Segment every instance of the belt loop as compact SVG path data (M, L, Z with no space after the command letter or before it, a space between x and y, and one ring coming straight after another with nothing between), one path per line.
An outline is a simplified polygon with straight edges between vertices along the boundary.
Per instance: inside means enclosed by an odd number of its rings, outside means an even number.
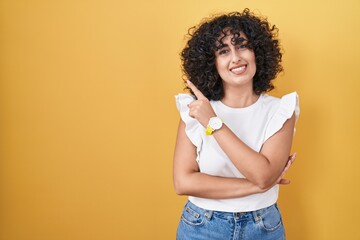
M252 214L255 222L257 223L261 220L261 216L260 218L259 214L260 216L259 211L252 211Z
M210 220L213 214L213 211L209 210L206 210L204 214L205 217L209 220Z

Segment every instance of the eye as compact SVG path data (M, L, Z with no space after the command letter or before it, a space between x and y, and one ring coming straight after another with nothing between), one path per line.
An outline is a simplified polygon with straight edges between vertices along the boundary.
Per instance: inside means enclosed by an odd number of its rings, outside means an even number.
M225 55L229 53L230 51L230 50L227 46L226 48L222 48L218 50L217 55Z
M227 49L221 49L223 50L219 50L218 53L219 55L223 55L228 53L230 51Z
M238 47L236 48L241 49L247 49L248 48L246 44L240 44L236 46Z

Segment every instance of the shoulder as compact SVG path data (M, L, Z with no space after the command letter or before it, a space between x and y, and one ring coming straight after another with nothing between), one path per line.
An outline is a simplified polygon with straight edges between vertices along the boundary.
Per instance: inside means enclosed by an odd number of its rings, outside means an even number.
M281 129L285 122L289 119L295 114L295 123L298 118L300 113L299 100L297 92L293 92L283 96L279 98L267 96L263 104L272 110L268 110L271 112L268 125L266 131L265 140Z
M281 98L276 97L268 95L269 94L262 94L262 104L267 107L272 107L280 103Z
M190 94L182 93L178 93L180 94L175 95L175 98L177 109L180 111L185 108L189 108L186 106L193 101L195 100L194 96Z
M185 132L187 136L193 144L194 145L196 146L197 150L197 161L199 158L199 154L201 149L202 143L201 132L205 132L201 124L194 118L190 117L188 104L195 100L194 96L190 94L188 94L180 93L175 96L176 104L178 110L180 114L181 119L183 123L180 123L180 125L183 129L185 126Z
M299 108L299 98L297 92L292 92L287 94L286 94L281 97L276 97L265 94L262 95L262 103L265 108L273 109L274 111L279 110L279 108L286 110L293 111L291 112L295 111L298 116Z

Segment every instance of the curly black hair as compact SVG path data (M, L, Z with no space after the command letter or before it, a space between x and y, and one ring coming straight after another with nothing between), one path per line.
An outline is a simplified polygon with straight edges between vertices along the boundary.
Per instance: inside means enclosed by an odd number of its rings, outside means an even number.
M271 91L274 87L271 82L283 69L281 65L282 55L281 47L277 38L278 34L278 28L274 25L270 25L266 18L257 16L247 8L240 12L233 12L207 19L197 27L190 28L188 33L189 39L186 46L181 53L182 67L184 78L190 79L195 86L210 100L221 100L224 95L222 80L216 69L215 62L215 51L221 47L224 34L229 31L232 36L231 40L234 44L243 40L240 36L240 32L243 32L247 38L247 47L254 51L256 62L256 72L253 78L253 89L256 94ZM188 87L185 88L191 91Z

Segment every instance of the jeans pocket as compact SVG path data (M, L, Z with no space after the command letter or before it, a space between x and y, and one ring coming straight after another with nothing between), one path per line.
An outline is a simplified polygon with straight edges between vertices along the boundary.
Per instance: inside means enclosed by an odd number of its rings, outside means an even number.
M181 218L182 221L192 226L199 226L204 224L206 220L206 219L202 213L198 211L193 209L191 206L187 205L186 205L183 211Z
M277 229L281 226L282 226L282 220L280 212L275 204L274 204L262 212L263 213L259 216L260 218L260 222L259 222L262 228L263 228L267 231L273 231Z

